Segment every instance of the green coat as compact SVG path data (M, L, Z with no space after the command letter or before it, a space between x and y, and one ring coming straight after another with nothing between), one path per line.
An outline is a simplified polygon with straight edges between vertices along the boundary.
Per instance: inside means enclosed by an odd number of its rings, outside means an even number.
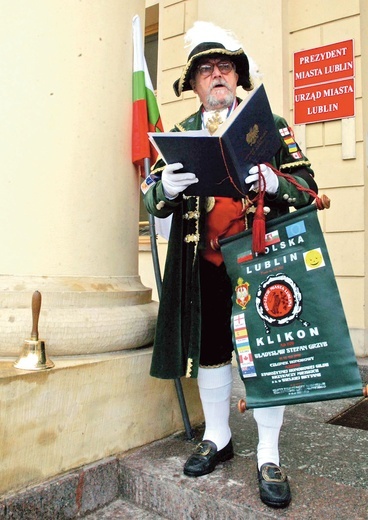
M206 197L180 196L171 201L165 198L160 177L165 164L159 159L152 169L149 187L144 195L144 201L148 212L160 218L164 218L172 214L172 221L156 330L151 368L151 375L159 378L168 379L182 377L197 377L199 364L201 305L200 301L198 255L199 250L204 248L204 236L206 213L205 207ZM303 155L296 143L290 145L290 140L286 143L280 132L280 148L271 163L280 171L293 174L298 182L304 186L317 190L308 159ZM290 205L283 196L287 194L291 199L295 199L293 207L303 207L311 202L309 195L296 189L294 185L279 177L279 189L277 195L265 198L265 204L271 208L268 219L288 213ZM173 131L195 130L202 128L201 109L174 127ZM275 115L274 117L277 128L285 133L289 127L284 119Z

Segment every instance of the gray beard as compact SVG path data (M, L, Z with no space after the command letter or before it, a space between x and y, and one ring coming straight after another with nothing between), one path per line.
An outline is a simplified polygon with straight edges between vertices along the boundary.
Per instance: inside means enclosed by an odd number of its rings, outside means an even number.
M206 102L206 106L207 110L212 110L224 108L227 108L231 106L233 102L235 97L233 93L229 91L229 92L225 97L224 99L220 100L210 94L208 96Z

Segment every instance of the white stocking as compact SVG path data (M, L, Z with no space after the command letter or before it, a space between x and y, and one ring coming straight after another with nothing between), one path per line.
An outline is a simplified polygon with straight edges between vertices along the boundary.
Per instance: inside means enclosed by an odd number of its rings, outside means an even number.
M279 465L279 450L278 445L279 435L283 421L285 406L277 406L279 407L255 408L253 414L257 423L259 439L257 449L257 459L259 469L264 463L271 462Z
M199 368L198 377L198 384L200 397L205 418L205 431L203 436L203 440L209 440L215 443L219 451L227 445L231 437L231 433L229 425L230 407L230 402L233 378L232 377L232 366L229 364L224 366L216 368Z

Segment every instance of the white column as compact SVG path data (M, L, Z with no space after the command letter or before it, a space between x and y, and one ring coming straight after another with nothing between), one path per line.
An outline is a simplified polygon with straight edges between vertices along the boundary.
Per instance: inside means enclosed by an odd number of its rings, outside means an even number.
M144 1L96 0L54 0L48 3L41 0L19 0L15 2L1 2L0 30L2 42L0 49L0 149L1 189L0 221L1 243L0 268L0 356L16 356L23 341L31 332L31 295L37 289L43 294L39 326L40 332L52 355L106 352L145 345L152 340L157 308L151 300L151 290L143 286L138 275L138 232L139 180L130 159L131 139L132 30L131 24L134 14L140 14L144 25Z

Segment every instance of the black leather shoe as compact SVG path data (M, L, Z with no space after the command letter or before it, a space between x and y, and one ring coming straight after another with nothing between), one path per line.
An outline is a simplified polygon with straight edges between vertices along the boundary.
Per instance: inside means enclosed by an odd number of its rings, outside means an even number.
M185 463L184 468L184 474L191 477L199 477L211 473L219 463L229 460L234 456L232 440L230 439L229 443L222 449L218 452L216 444L211 441L205 440L198 444L194 452Z
M291 499L291 495L289 483L285 471L280 467L273 463L264 463L258 471L258 476L260 495L262 502L271 507L276 508L283 508L289 506Z

